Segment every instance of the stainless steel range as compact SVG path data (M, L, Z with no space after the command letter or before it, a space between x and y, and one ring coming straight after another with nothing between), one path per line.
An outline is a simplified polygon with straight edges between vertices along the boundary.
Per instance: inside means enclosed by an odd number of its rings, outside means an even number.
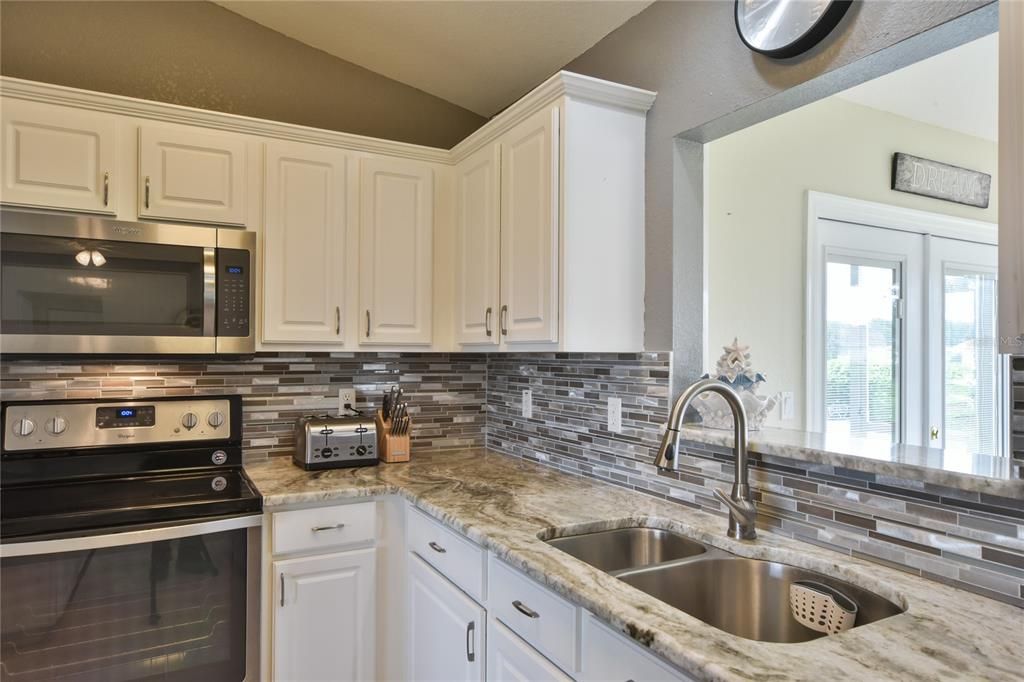
M5 403L2 408L3 433L0 472L0 644L2 653L1 680L214 680L232 682L256 679L261 498L241 468L241 402L238 396L217 397L174 397L124 401L86 400Z

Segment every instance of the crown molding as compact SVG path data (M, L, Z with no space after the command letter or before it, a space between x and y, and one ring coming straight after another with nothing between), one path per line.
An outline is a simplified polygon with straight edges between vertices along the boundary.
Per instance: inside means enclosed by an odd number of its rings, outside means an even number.
M637 112L647 112L653 104L658 93L566 71L559 71L493 118L489 122L452 148L452 161L456 163L492 141L545 106L564 96L574 99Z
M0 78L0 95L8 97L67 106L163 122L175 123L272 138L330 146L351 150L447 164L451 164L451 155L448 150L292 124L271 121L238 115L79 89L4 76Z
M0 80L0 96L9 97L85 109L149 120L182 124L239 133L438 163L453 164L489 143L537 111L562 97L609 106L629 111L646 112L653 104L657 93L561 70L529 92L450 150L412 144L165 103L3 76Z

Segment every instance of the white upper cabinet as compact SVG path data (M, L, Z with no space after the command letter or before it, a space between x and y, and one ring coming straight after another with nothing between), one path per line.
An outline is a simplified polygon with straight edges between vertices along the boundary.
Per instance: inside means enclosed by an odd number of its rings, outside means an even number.
M500 337L497 329L499 308L500 248L500 144L487 146L463 160L455 167L456 185L456 259L455 310L456 342L466 344L498 344Z
M346 154L340 150L312 145L271 140L266 146L265 209L264 240L263 342L342 344L347 328L344 291L347 254Z
M501 304L499 314L501 332L506 343L526 342L543 343L558 341L559 282L558 157L559 111L556 106L537 112L504 135L501 141Z
M360 239L359 257L360 344L429 345L432 340L434 171L429 164L395 158L370 157L360 160Z
M1 200L6 204L11 204L112 215L116 213L116 192L123 179L117 168L117 118L113 115L7 98L2 107L3 149L3 179Z
M192 222L246 225L245 181L246 159L245 138L227 133L209 132L183 127L141 126L140 132L139 217Z

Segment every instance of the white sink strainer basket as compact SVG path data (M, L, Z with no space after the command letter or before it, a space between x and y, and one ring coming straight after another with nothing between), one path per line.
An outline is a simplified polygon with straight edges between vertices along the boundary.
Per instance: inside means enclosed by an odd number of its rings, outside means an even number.
M854 601L837 590L821 583L810 581L794 581L790 587L790 606L793 617L807 628L830 635L842 632L854 626L857 615L858 607Z

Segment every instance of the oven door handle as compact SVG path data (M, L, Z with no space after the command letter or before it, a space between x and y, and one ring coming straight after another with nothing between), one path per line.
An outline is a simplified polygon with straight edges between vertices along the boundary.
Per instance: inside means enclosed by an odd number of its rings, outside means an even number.
M0 558L8 558L52 554L155 542L255 527L262 525L262 514L253 514L244 516L155 528L88 536L0 544Z

